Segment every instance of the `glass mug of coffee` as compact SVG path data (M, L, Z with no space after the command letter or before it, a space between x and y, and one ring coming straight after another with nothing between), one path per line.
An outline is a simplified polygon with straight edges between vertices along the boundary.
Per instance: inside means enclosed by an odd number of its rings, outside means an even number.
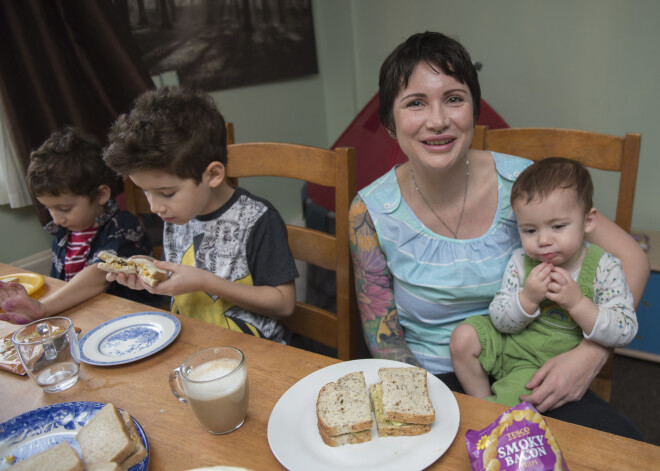
M27 374L46 392L50 393L62 391L71 387L77 382L80 366L80 351L77 336L72 321L65 317L51 317L37 320L22 327L13 334L12 341Z
M168 379L173 395L182 402L189 404L198 420L211 434L223 434L231 432L239 428L244 422L247 412L249 394L247 373L244 354L239 350L233 347L213 347L201 351L190 356L178 367L173 370Z

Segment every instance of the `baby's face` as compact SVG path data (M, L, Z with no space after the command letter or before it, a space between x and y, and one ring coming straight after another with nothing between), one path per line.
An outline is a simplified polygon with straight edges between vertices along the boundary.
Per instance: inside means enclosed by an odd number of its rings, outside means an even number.
M96 225L96 220L104 211L103 205L98 198L91 201L88 196L74 194L68 192L57 195L51 195L49 194L37 196L37 200L41 202L48 210L55 223L66 228L71 231L76 232L80 232L90 228Z
M150 210L167 222L180 225L186 223L198 215L205 214L216 208L211 203L212 192L210 187L205 183L204 178L198 185L192 178L184 179L162 170L142 170L129 175L130 179L143 190L150 204Z
M561 189L553 192L543 199L536 198L528 203L521 200L516 201L513 206L524 251L530 257L571 271L579 266L584 233L592 230L595 219L595 210L585 214L585 210L576 202L576 194L574 190Z

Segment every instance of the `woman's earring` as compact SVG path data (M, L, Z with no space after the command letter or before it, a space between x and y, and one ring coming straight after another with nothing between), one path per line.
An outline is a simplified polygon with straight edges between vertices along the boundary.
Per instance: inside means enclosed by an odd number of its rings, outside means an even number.
M392 130L388 129L388 132L390 136L392 139L396 139L396 133Z

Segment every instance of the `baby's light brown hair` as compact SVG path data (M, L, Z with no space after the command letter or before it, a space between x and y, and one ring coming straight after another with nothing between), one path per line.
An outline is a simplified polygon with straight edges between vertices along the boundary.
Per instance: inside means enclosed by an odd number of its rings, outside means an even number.
M577 203L580 204L586 215L593 207L593 184L589 171L580 163L575 160L557 157L550 157L536 162L525 169L516 180L512 187L510 198L511 206L516 202L522 202L526 204L535 199L544 199L554 191L561 189L570 189L576 192Z

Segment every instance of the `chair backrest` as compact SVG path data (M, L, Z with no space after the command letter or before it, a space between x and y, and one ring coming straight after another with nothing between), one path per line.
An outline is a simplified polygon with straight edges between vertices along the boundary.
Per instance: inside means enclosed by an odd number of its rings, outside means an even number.
M151 212L150 206L148 201L142 190L134 184L129 178L124 178L124 189L126 209L137 216L147 231L153 244L154 257L160 260L162 253L162 232L163 224L162 220ZM233 122L226 122L227 144L234 144L234 133Z
M355 150L351 148L339 148L332 150L294 144L278 143L242 143L228 146L228 162L226 168L226 178L232 184L236 184L239 177L270 176L290 178L334 188L335 208L335 235L308 228L287 224L289 244L295 259L336 272L336 313L298 301L294 313L283 321L292 331L336 350L338 359L347 360L357 357L359 327L356 298L348 238L348 214L349 206L356 194L355 173Z
M615 222L627 232L630 232L641 140L641 133L628 133L622 137L584 131L552 128L510 128L489 130L486 126L475 126L472 148L492 151L524 157L535 161L550 157L562 157L577 160L587 167L610 171L620 172ZM613 353L592 383L590 388L609 402L611 390L611 369Z
M475 126L472 148L492 151L524 157L534 161L549 157L564 157L579 161L587 167L620 173L615 222L627 232L630 232L641 140L641 133L628 133L623 137L577 130L549 128L507 128L490 130L484 126Z

